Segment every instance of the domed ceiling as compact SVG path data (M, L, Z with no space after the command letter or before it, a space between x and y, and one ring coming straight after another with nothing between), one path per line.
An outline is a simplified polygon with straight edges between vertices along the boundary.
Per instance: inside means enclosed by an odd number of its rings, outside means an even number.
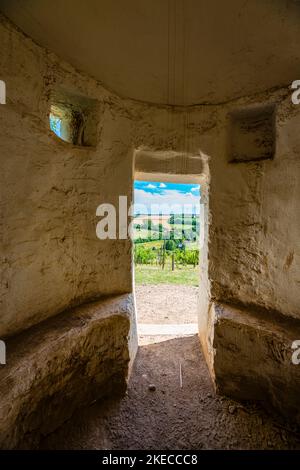
M47 47L76 67L97 79L106 87L122 96L148 102L176 104L219 103L247 94L251 94L280 85L285 85L296 79L300 79L300 2L296 0L82 0L0 0L0 10L39 44Z

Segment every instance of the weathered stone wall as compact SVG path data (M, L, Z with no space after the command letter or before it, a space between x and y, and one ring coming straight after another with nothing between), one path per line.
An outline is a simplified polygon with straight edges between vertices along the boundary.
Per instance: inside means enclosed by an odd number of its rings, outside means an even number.
M299 180L300 172L299 147L300 108L292 105L288 88L213 106L206 105L184 108L149 105L121 99L106 90L97 82L77 71L51 53L39 47L1 16L0 21L0 40L2 47L0 58L1 78L7 84L7 105L0 105L0 129L2 228L3 260L1 276L1 299L0 338L13 335L37 323L39 337L45 320L68 308L111 294L132 292L131 244L129 240L99 240L96 236L96 207L103 202L118 204L118 195L128 195L131 202L136 150L162 157L176 153L174 172L199 177L197 159L202 173L202 201L205 205L205 241L202 256L199 302L199 333L208 364L218 390L242 398L250 398L243 384L251 383L254 398L259 398L258 390L262 390L265 398L272 396L272 403L286 415L292 414L298 400L285 401L277 391L293 371L289 359L289 342L294 339L290 323L278 340L285 352L281 372L276 375L278 361L273 353L274 342L258 334L260 306L269 325L278 323L276 311L287 317L300 318L300 255ZM54 98L64 99L64 94L95 103L94 115L97 125L94 147L78 147L60 140L49 130L49 111ZM128 314L129 324L118 316L122 309L117 306L111 318L97 326L97 334L104 348L103 355L99 349L95 352L109 359L115 349L122 348L122 357L114 356L115 372L125 381L129 357L133 360L136 349L136 337L134 307ZM77 382L64 382L77 369L71 365L77 339L82 337L86 346L83 350L86 364L94 362L93 333L87 321L87 328L72 329L74 348L69 349L60 370L61 389L52 391L63 395L69 387L77 389ZM275 106L274 130L270 123L262 126L254 120L250 126L252 136L247 135L247 123L239 122L232 131L232 116L249 116L249 108ZM243 322L224 323L215 313L212 300L221 303L247 305L248 309L242 309ZM101 396L101 388L112 379L96 368L89 376L86 397L92 389L96 399ZM38 405L33 418L24 415L30 426L37 430L49 381L47 387L29 397ZM245 145L245 154L274 154L274 159L232 163L232 148L242 154ZM33 366L31 377L34 384L43 371L41 364L35 362L40 352L28 346L25 357ZM18 420L17 415L7 414L7 429L13 429ZM17 374L10 368L12 380L22 380L19 355ZM55 376L60 357L52 355L51 370ZM16 386L15 395L22 408L23 391ZM256 360L265 354L269 360L262 369ZM251 321L251 335L239 326ZM160 161L160 173L167 173L171 168ZM116 342L105 336L116 327ZM8 445L14 445L21 438L11 434ZM94 390L93 381L98 373L101 387ZM287 362L290 367L287 376L283 373ZM231 349L231 342L239 343L236 350ZM139 172L148 171L145 161ZM243 340L244 333L248 335L250 344ZM244 362L251 373L245 375ZM59 424L60 412L52 428ZM10 403L2 402L3 412ZM293 398L296 383L290 390Z
M0 336L11 334L40 321L68 307L106 294L131 292L131 277L130 270L131 250L129 241L101 241L96 238L96 209L100 202L114 202L116 193L127 193L131 186L130 147L128 134L130 118L118 104L93 81L81 75L49 53L37 46L1 17L0 35L3 52L0 59L1 75L7 86L7 104L0 107L0 148L2 169L1 177L4 267L1 275L3 304L0 323ZM60 140L49 130L49 114L51 91L58 85L99 100L98 144L95 148L75 147ZM117 184L112 183L115 177Z
M135 150L174 152L196 156L210 167L205 169L206 186L203 190L203 200L206 204L206 239L208 246L203 251L200 296L200 333L207 357L211 357L213 340L211 336L213 316L206 315L210 305L210 290L214 301L246 304L280 312L286 316L300 317L299 262L300 221L299 216L299 138L300 110L291 103L289 87L219 105L202 105L185 108L149 105L119 98L106 90L97 82L72 68L19 32L5 18L1 16L0 37L3 52L0 57L1 77L7 84L7 105L0 107L0 139L3 216L3 247L4 259L1 296L3 303L0 324L0 336L10 335L39 322L73 305L80 304L107 294L132 292L131 244L129 240L98 240L96 236L96 208L102 201L116 204L121 193L131 198ZM265 104L275 104L275 159L241 163L232 163L228 143L230 136L229 116L234 111ZM59 140L49 129L49 113L52 96L58 88L97 101L97 134L95 147L77 147ZM263 136L260 132L259 145L263 144Z
M300 108L291 103L291 92L287 89L231 103L222 108L222 120L219 126L218 150L211 160L211 181L210 204L212 215L212 222L210 234L210 276L212 283L212 297L222 302L237 302L280 312L289 316L300 318L300 292L299 288L300 270L300 219L299 214L300 192L300 163L299 156L300 140L298 131L300 124ZM275 104L275 146L274 159L268 159L255 162L229 163L230 153L228 142L230 138L229 117L233 110L244 109L267 103Z
M1 295L3 305L0 323L0 337L18 332L72 306L110 294L132 292L131 244L129 240L110 240L100 241L96 236L96 208L101 203L106 202L118 205L118 195L128 195L130 204L132 193L135 150L140 148L158 151L178 151L199 154L199 135L190 147L188 136L188 114L179 108L153 106L121 99L107 91L97 82L74 69L60 60L53 54L38 46L1 15L0 38L3 49L0 59L1 79L5 80L7 87L7 104L0 107L0 139L3 216L3 246L4 260L1 277L2 282ZM53 98L62 97L65 89L68 99L72 94L97 101L97 134L95 147L80 147L61 141L49 130L49 114ZM203 109L196 119L206 122L206 114Z

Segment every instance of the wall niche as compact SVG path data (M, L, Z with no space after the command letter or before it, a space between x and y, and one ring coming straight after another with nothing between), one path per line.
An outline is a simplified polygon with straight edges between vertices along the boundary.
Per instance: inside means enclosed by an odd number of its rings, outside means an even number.
M52 93L49 116L49 123L51 131L62 140L77 146L90 147L96 146L97 142L97 128L99 112L98 101L81 95L78 95L62 89L57 89Z
M228 160L233 163L259 161L274 158L275 150L275 104L268 105L258 106L239 109L232 111L229 115L229 137Z

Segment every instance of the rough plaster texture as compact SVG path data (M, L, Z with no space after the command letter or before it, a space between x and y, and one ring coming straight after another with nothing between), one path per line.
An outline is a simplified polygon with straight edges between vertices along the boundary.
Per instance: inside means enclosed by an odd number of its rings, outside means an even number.
M300 293L299 289L300 269L299 257L300 253L299 239L300 235L299 203L300 199L300 187L299 183L300 169L298 154L300 143L298 129L300 122L300 110L291 103L290 91L282 89L278 91L241 99L224 105L218 115L218 134L213 152L207 151L211 155L210 164L209 217L208 254L209 258L207 282L209 295L206 303L200 293L200 303L199 332L204 352L213 378L218 379L214 361L214 356L217 348L214 340L215 328L214 301L247 306L252 311L258 308L267 312L276 325L277 313L300 320ZM274 159L256 162L231 163L230 144L230 118L234 112L259 106L263 108L267 105L275 105L275 131ZM260 346L261 337L257 336L252 345L254 353L249 358L255 368L257 358L255 352ZM264 371L272 383L272 368ZM293 340L298 338L295 330ZM243 315L249 315L245 309ZM233 369L235 361L230 364ZM225 380L226 374L221 379Z
M229 156L229 161L234 163L252 161L273 158L274 156L276 136L275 135L275 129L276 109L275 105L265 106L252 107L248 110L243 110L231 113L230 120L229 137L231 146L228 148Z
M212 215L212 222L210 236L210 277L212 284L212 297L223 302L230 301L258 305L264 308L280 312L291 317L300 318L300 292L299 288L300 272L300 223L299 212L300 190L299 178L300 174L300 162L298 156L300 142L298 130L300 123L300 109L292 104L289 91L282 90L274 94L265 95L231 104L223 108L223 121L219 128L220 136L216 155L211 160L211 178L210 207ZM250 107L259 103L276 103L275 128L276 141L274 159L250 163L228 163L228 117L234 108Z
M96 85L87 79L83 80L72 70L64 70L45 52L4 24L1 20L1 40L8 55L2 56L1 70L6 80L8 91L8 104L0 109L1 123L1 152L3 167L2 199L4 204L4 271L2 277L4 307L2 311L0 334L5 335L35 323L72 305L110 293L127 292L131 290L130 272L121 268L130 265L131 254L130 245L127 241L101 241L96 238L96 208L102 202L113 199L113 190L110 184L103 183L119 173L123 176L118 188L121 193L127 193L131 183L131 169L125 165L127 151L121 138L128 129L122 125L122 116L115 117L111 106L102 103L102 120L98 130L102 140L98 148L90 149L73 147L60 141L49 130L48 116L50 91L56 81L70 88L76 84L81 92L89 95L97 91Z
M134 161L135 169L135 179L145 181L166 181L191 184L200 183L205 183L208 175L208 170L206 167L206 161L203 156L195 155L184 154L176 152L165 152L159 151L155 152L139 150L135 152L135 157Z
M95 215L97 206L102 202L117 203L119 194L128 195L131 202L135 150L156 154L160 152L175 152L180 156L180 171L190 174L189 159L199 158L199 168L205 168L202 201L205 205L205 244L202 255L199 307L199 332L205 355L213 375L214 318L212 301L229 302L258 307L290 317L300 319L300 251L299 186L300 108L292 104L288 87L225 103L218 106L168 107L143 104L117 97L100 86L98 82L80 73L18 31L2 16L0 22L0 39L4 52L0 57L1 77L7 84L7 105L0 107L3 246L4 260L2 271L0 337L12 335L68 308L110 294L132 292L131 244L129 240L97 240L95 232L97 220ZM236 110L276 103L274 160L231 164L228 152L230 135L229 116ZM49 130L48 116L53 94L57 88L98 101L98 123L95 147L77 147L59 140ZM146 171L150 168L139 168L139 172Z
M8 364L0 370L0 387L1 391L0 414L1 427L0 432L0 448L10 448L25 444L31 447L37 443L40 436L51 432L72 415L76 409L104 396L108 396L125 391L129 360L128 338L130 334L130 322L133 310L132 296L123 295L88 304L84 307L77 308L50 319L18 335L8 342Z
M52 54L37 46L1 17L0 34L5 54L1 55L1 72L7 86L7 105L0 107L1 151L2 162L3 242L4 262L2 266L2 289L1 294L3 305L0 328L1 337L17 332L71 306L95 299L103 295L132 292L131 244L129 240L99 240L96 236L96 209L100 203L106 202L118 205L118 195L128 195L128 203L131 203L134 150L141 147L157 150L183 150L187 152L185 134L179 131L185 123L185 116L178 109L158 108L122 100L106 91L95 81L78 73L70 66L60 61ZM50 131L48 118L53 94L57 88L79 95L98 100L98 118L97 145L91 148L74 146L60 140Z

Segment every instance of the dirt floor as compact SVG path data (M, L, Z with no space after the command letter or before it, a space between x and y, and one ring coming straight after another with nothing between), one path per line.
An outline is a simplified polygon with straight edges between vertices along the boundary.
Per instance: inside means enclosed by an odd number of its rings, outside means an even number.
M56 432L45 438L40 447L44 449L154 449L161 450L176 449L300 449L300 434L283 423L273 419L258 406L249 404L241 404L214 394L205 362L201 352L197 335L175 338L163 337L143 339L139 349L125 398L117 400L106 400L79 411L72 419ZM168 321L182 323L189 318L191 322L195 322L195 308L192 304L191 298L196 299L196 291L193 287L179 286L139 286L137 290L137 302L139 313L139 321L161 323ZM159 306L161 314L157 314L155 303ZM188 296L190 304L184 302Z
M182 285L169 285L160 284L156 285L142 285L136 286L136 299L138 323L169 323L174 324L193 323L197 323L197 303L198 289L197 287Z

